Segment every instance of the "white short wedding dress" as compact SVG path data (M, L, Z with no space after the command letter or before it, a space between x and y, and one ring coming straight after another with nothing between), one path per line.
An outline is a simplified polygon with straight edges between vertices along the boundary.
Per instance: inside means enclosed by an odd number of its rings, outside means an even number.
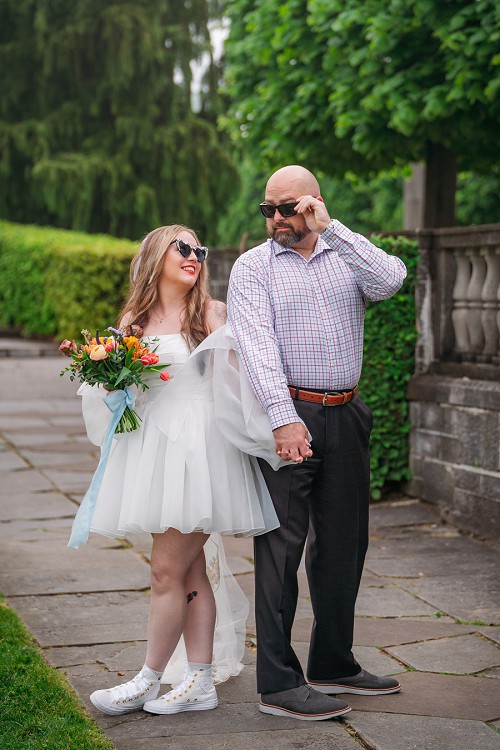
M274 440L269 419L260 407L239 362L230 329L226 326L211 334L191 355L181 334L161 335L144 339L168 367L171 380L164 382L157 372L148 376L148 390L138 393L135 408L142 420L139 430L115 436L92 517L91 531L113 537L125 537L136 532L160 533L171 527L185 533L201 531L211 535L205 546L208 574L214 590L217 612L214 652L215 680L222 681L241 670L248 602L226 564L221 535L254 536L279 527L278 519L257 461L260 456L277 469L283 464L274 451ZM111 414L104 402L106 390L83 385L79 390L89 439L98 446L102 444ZM170 683L181 679L186 659L182 639L165 672L164 681Z

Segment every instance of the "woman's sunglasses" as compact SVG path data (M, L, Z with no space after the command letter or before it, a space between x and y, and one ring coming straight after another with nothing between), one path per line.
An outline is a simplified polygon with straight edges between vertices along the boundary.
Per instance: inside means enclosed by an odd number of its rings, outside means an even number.
M283 218L289 218L296 215L297 213L295 209L297 202L291 203L287 203L276 205L271 204L264 202L260 204L260 209L265 218L273 218L277 209Z
M192 253L194 253L199 263L201 263L205 261L208 255L208 248L204 246L193 246L187 243L182 240L178 238L174 240L169 244L176 244L178 250L183 257L187 259Z

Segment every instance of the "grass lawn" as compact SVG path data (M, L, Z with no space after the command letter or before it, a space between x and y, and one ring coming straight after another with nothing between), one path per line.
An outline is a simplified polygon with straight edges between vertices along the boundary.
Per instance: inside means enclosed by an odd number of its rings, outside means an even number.
M85 712L76 694L62 676L46 663L37 645L13 610L0 597L0 747L5 750L113 750L114 746L105 737L99 728Z

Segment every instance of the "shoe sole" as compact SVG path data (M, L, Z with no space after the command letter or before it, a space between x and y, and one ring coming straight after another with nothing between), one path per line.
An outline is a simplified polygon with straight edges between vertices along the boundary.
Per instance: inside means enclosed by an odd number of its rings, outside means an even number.
M307 684L312 688L323 694L335 695L347 693L352 694L376 696L377 695L384 695L396 693L401 690L401 686L394 687L383 689L358 688L339 685L318 684L316 683L308 682Z
M203 702L201 702L171 706L164 708L148 707L146 702L142 709L152 714L163 715L174 714L187 711L200 711L214 709L218 706L218 698Z
M108 715L120 715L130 713L136 711L142 710L143 705L132 707L125 707L121 708L115 707L110 707L104 704L101 704L98 699L96 699L90 694L90 699L95 708L104 713Z
M286 716L300 720L309 721L314 721L325 720L339 717L353 710L350 706L333 712L329 712L322 714L303 714L272 705L261 703L260 702L259 707L260 712L272 715L281 716Z

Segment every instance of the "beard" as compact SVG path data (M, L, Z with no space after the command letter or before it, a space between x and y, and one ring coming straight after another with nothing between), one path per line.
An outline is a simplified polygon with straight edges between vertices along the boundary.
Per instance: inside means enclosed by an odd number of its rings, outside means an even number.
M269 236L280 245L284 247L293 247L304 239L311 231L307 226L301 229L295 228L285 222L281 222L273 225L272 229L268 230ZM276 231L280 228L282 231ZM283 231L285 229L288 231Z

